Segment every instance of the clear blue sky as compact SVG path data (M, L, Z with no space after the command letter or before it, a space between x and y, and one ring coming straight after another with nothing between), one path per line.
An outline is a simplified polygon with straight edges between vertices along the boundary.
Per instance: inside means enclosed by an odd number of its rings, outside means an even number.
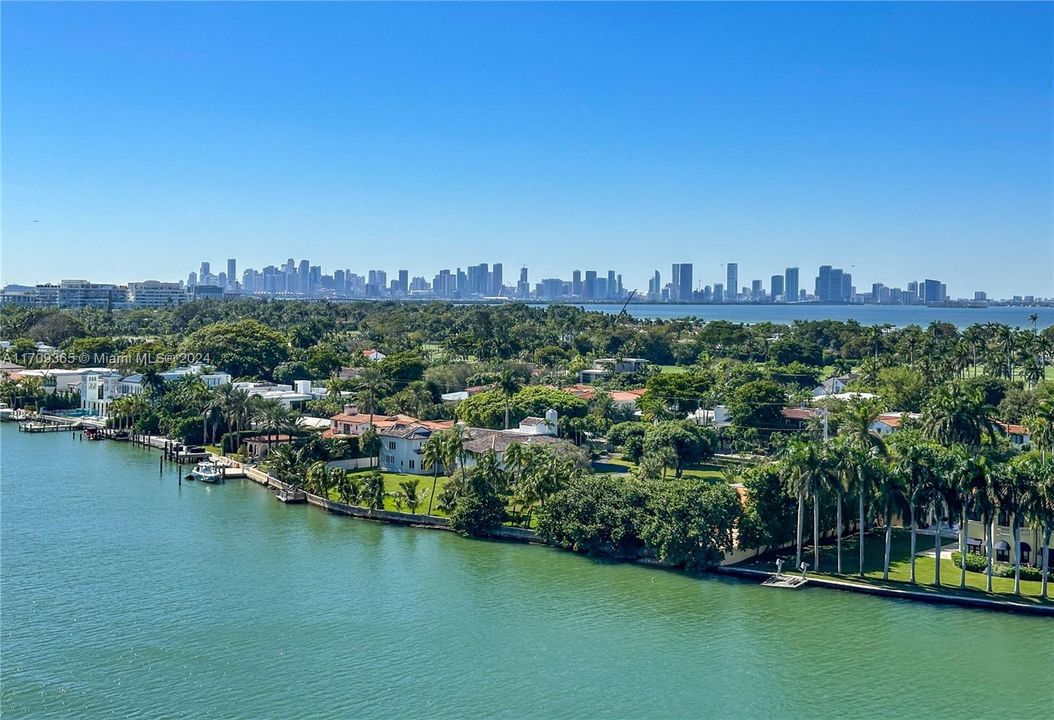
M2 281L28 283L72 277L121 282L146 278L181 279L204 258L216 267L236 256L242 269L306 257L325 268L410 270L412 275L481 262L504 262L506 278L526 262L532 277L569 276L571 268L616 269L629 287L643 287L654 268L668 280L671 261L695 262L697 282L722 281L725 261L739 261L741 285L798 264L807 288L821 262L851 268L859 288L939 276L956 296L973 292L1054 294L1054 70L1054 7L1050 4L453 4L4 4L2 10Z

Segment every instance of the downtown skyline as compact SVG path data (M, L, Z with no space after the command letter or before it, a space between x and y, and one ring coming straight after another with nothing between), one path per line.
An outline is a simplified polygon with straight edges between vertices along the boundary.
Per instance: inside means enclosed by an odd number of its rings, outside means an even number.
M545 278L610 257L628 286L644 290L651 270L682 258L694 261L698 278L720 283L724 258L737 257L743 276L769 278L773 259L807 269L827 263L852 272L859 288L905 275L946 278L950 295L961 296L983 287L994 296L1054 293L1054 245L1051 35L1050 4L672 5L404 6L332 4L301 11L289 6L13 4L5 7L3 33L3 283L31 283L78 276L113 282L157 275L157 252L175 259L227 253L239 257L307 256L318 265L430 269L485 255Z

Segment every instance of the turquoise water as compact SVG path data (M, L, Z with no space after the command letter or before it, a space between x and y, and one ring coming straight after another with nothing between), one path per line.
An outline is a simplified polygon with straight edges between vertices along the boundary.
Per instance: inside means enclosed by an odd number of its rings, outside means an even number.
M306 506L285 507L249 480L214 487L178 482L173 470L159 476L157 454L123 444L76 442L67 434L25 435L8 423L0 428L0 643L4 718L94 717L541 717L546 718L960 716L1049 718L1054 700L1054 622L1045 619L926 605L813 589L786 593L735 580L699 579L642 567L602 564L547 548L464 540L447 533L396 527L337 517Z

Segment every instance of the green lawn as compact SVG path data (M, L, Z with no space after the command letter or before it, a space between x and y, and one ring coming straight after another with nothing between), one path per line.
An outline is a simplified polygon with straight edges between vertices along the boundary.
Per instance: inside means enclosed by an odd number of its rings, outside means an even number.
M949 558L941 561L941 588L933 585L935 564L933 557L916 556L916 585L910 585L910 531L894 530L891 549L890 578L888 585L924 592L940 592L998 599L1018 599L1012 594L1013 578L993 577L993 594L985 593L986 579L983 573L967 572L966 578L968 590L959 590L960 570ZM833 540L821 542L821 572L815 573L811 566L808 573L858 581L858 544L856 534L843 538L843 575L838 575L834 572L836 565L836 548ZM884 532L867 534L865 541L865 583L883 585ZM1039 602L1040 582L1021 580L1021 601ZM775 555L767 555L744 562L742 566L754 566L769 571L774 569ZM916 551L933 550L933 537L928 535L918 535ZM807 545L803 551L803 560L813 565L811 542L807 537ZM795 549L789 546L778 554L791 560L788 566L793 564ZM807 518L806 531L808 536L811 518Z
M418 479L419 483L418 489L424 493L424 498L417 512L421 515L427 511L432 492L433 475L419 475L385 472L380 472L384 479L385 491L388 495L385 499L385 510L406 512L410 511L405 506L400 510L391 494L401 493L400 483L407 480ZM358 478L360 481L373 472L369 468L349 472L349 476ZM447 480L446 476L440 474L436 488L436 496L440 494ZM330 499L337 501L341 500L335 488L330 490ZM445 516L433 503L432 515Z
M687 368L683 366L673 365L659 365L660 372L665 373L683 373L687 371Z
M606 458L594 462L592 466L594 471L599 473L626 474L633 468L634 464L624 459L618 454L614 454ZM708 478L724 479L721 466L713 464L701 464L684 470L682 474L685 477ZM667 475L672 476L672 470Z

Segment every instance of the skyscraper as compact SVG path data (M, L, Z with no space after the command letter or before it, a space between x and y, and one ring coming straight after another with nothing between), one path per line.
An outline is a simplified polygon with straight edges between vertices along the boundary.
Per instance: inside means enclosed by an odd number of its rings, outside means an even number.
M815 285L815 295L818 300L825 301L831 299L832 276L833 268L829 265L822 265L819 269Z
M226 274L228 286L233 290L237 284L237 269L236 271L237 263L235 258L231 258L227 260L227 270Z
M798 300L799 290L799 267L788 267L785 271L785 285L784 289L785 301L794 302Z
M300 261L298 268L298 292L306 294L310 292L310 263L306 258Z
M403 295L407 295L409 291L409 278L408 271L401 268L398 272L398 290Z
M784 296L784 279L783 275L773 275L770 279L770 292L771 300L774 301Z
M719 303L724 302L725 298L724 289L724 285L721 283L715 283L713 290L713 302Z
M503 290L503 267L502 263L494 263L490 275L490 286L489 291L492 296L498 296L502 294Z
M612 298L617 296L616 275L614 270L609 270L607 276L607 288L606 297Z
M725 292L725 302L734 302L737 300L738 276L738 263L728 263L727 266Z
M680 263L680 271L678 297L681 302L691 302L693 298L693 267L692 263Z
M680 273L681 265L678 263L673 263L671 269L670 301L679 301L680 287Z
M200 265L200 272L198 277L203 281L207 276L211 274L210 267L210 263L207 261L202 261Z
M590 270L585 271L584 296L587 299L596 299L596 285L597 275L596 271Z
M572 276L572 295L580 298L583 294L582 274L581 270L574 270Z

